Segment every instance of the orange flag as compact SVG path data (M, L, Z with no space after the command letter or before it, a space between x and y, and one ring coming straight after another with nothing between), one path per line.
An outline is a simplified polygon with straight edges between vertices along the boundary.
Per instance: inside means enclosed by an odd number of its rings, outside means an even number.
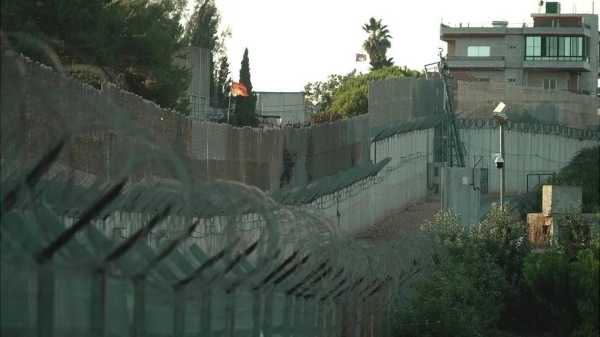
M244 84L236 82L232 82L231 89L231 94L234 96L240 96L247 97L249 96L247 90L247 89Z

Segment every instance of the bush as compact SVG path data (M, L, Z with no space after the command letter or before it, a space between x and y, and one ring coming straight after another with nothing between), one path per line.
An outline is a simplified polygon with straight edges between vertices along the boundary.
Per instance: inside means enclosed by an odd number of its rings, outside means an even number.
M584 336L600 336L599 321L599 294L600 238L596 237L593 248L590 245L579 247L576 259L571 256L573 244L563 245L558 245L539 254L532 255L526 259L525 268L525 277L528 285L535 296L535 305L532 310L539 313L537 325L544 327L546 331L561 335Z
M559 231L559 239L552 248L532 255L531 246L527 240L527 226L522 223L513 223L508 213L494 205L485 222L468 229L462 226L458 215L452 212L437 213L433 222L426 222L421 228L433 236L439 247L433 251L434 268L426 272L423 278L416 282L416 295L395 311L393 324L395 336L498 336L505 331L536 336L545 333L558 336L599 336L599 305L600 239L592 237L589 224L582 224L580 215L576 212L566 213Z
M576 331L575 335L580 336L600 336L600 298L599 294L600 282L600 237L596 236L594 247L582 251L578 254L578 258L572 267L572 274L577 292L577 306L581 319L581 327Z
M509 213L502 211L498 204L493 204L490 212L485 220L473 229L474 236L489 254L493 257L495 264L501 268L507 284L503 294L505 309L502 314L500 328L512 331L526 330L531 324L531 314L530 309L533 298L524 281L523 268L526 257L531 253L532 246L527 239L528 227L526 223L520 222L515 223Z
M417 296L409 301L406 306L397 310L393 324L395 336L468 336L487 335L496 332L503 308L502 299L507 283L501 267L495 263L495 257L490 254L471 231L465 229L460 223L460 217L453 212L437 213L433 222L426 222L423 226L423 230L432 234L440 245L440 249L434 253L435 268L416 284Z
M535 301L530 309L537 314L532 319L532 323L539 329L546 330L543 332L551 332L566 336L575 329L578 323L578 316L575 301L572 297L573 291L569 273L571 272L567 255L555 248L546 251L540 254L534 254L528 257L525 264L525 278L528 286L535 296Z

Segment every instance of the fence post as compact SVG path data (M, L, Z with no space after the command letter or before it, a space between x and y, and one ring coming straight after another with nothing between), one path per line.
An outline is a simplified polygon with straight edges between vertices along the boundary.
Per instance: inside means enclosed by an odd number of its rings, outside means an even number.
M147 335L146 326L146 312L145 289L145 281L142 279L134 279L133 283L134 295L134 324L133 322L134 333L133 335L137 337L144 337Z
M272 337L273 323L273 289L268 289L265 294L264 312L264 316L262 328L262 332L265 337Z
M304 302L303 298L299 297L294 297L294 318L293 329L294 333L293 336L299 336L298 332L302 331L303 309L303 302ZM301 333L300 336L302 335Z
M37 337L54 337L55 323L54 325L55 317L54 318L55 310L55 301L54 297L55 291L55 274L51 267L46 264L39 265L37 285L38 289L37 318Z
M90 306L90 324L91 336L96 337L102 337L106 336L106 272L104 268L100 268L100 269L92 271L91 297Z
M185 325L186 305L184 293L185 289L175 290L174 308L173 312L174 316L173 321L174 337L185 337Z
M235 336L235 315L236 317L235 306L236 288L234 288L229 292L225 292L225 297L226 295L225 302L226 300L225 307L225 331L224 336Z
M202 294L201 301L201 318L200 316L201 331L200 336L210 337L212 332L211 315L212 298L213 292L209 290Z
M253 324L252 337L260 337L262 330L261 331L262 326L261 321L262 323L263 295L259 290L254 293L253 314Z

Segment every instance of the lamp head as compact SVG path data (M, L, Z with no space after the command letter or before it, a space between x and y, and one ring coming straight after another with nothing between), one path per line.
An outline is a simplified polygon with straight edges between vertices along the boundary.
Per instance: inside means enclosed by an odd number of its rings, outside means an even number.
M493 117L496 122L500 125L504 125L508 119L506 112L507 109L505 104L501 101L494 110L493 113Z

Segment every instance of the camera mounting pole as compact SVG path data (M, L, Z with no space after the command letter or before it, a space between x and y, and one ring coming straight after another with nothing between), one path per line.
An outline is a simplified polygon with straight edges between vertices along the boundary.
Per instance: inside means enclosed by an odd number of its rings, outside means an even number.
M502 102L500 102L493 112L493 117L495 121L499 126L499 158L505 159L504 150L504 127L508 119L506 112L506 105ZM505 165L504 163L499 167L500 173L500 206L503 211L504 209L504 203L505 195L504 197L505 187Z

